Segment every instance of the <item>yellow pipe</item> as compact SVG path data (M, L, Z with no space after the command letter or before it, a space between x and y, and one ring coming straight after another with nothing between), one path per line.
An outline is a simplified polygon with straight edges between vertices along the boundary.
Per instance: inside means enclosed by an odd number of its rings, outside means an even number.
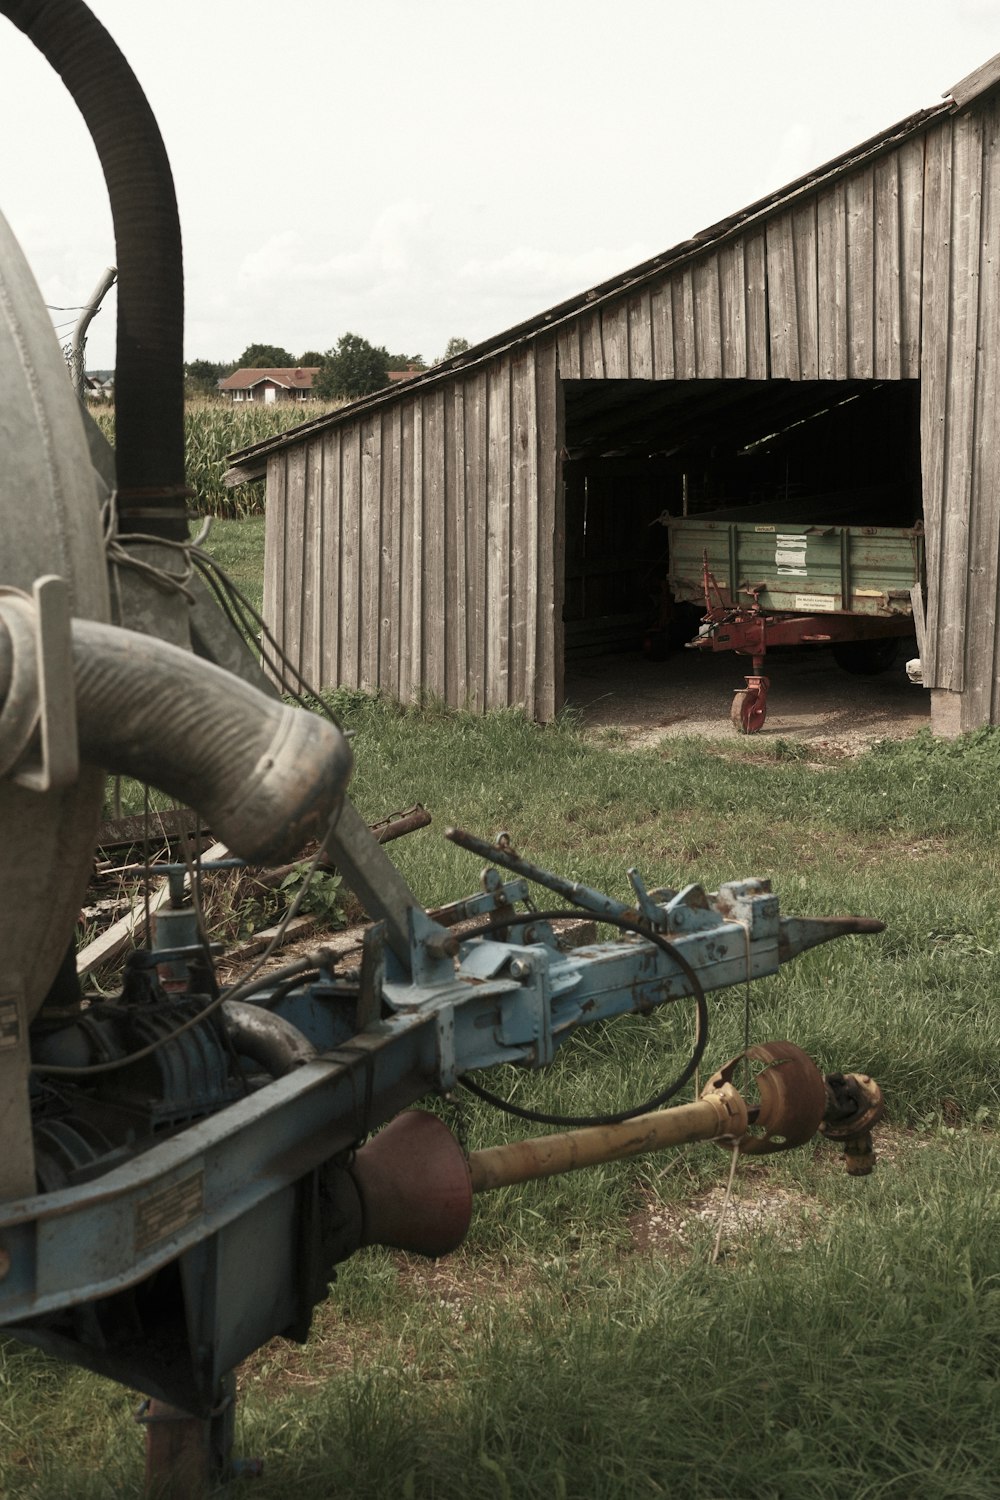
M487 1191L502 1186L571 1171L597 1163L629 1157L676 1145L727 1138L740 1139L748 1128L747 1106L738 1091L728 1082L713 1088L711 1095L696 1102L640 1116L617 1125L588 1127L570 1132L518 1141L470 1153L469 1162L473 1192Z

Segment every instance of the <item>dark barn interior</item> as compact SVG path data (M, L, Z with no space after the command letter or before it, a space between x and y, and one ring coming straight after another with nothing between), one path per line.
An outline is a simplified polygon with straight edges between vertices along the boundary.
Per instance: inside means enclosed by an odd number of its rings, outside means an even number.
M909 527L921 519L919 381L874 381L730 380L564 381L566 554L564 613L566 658L612 651L638 651L665 628L680 642L697 627L697 613L689 609L672 612L665 584L668 566L667 532L658 522L661 514L686 515L752 505L774 505L776 519L793 520L800 504L805 519L834 523Z

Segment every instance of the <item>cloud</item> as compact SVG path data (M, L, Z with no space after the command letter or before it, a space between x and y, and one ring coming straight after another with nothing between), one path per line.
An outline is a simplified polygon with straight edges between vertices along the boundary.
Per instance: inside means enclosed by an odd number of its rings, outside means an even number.
M381 207L350 246L334 242L331 230L312 237L296 229L283 229L241 249L234 276L194 274L189 285L188 356L229 357L254 338L274 341L293 351L329 347L348 329L393 349L435 357L454 333L476 341L505 329L644 260L656 250L644 242L560 250L525 242L496 255L476 253L475 238L481 232L460 219L449 221L446 208L417 198L402 198ZM241 329L230 350L221 345L226 324Z
M976 22L983 19L993 21L1000 19L1000 0L954 0L954 8L959 18Z
M219 349L220 330L227 322L240 326L239 347L256 338L272 340L290 349L329 347L347 329L394 348L436 356L453 333L474 339L487 336L621 269L646 254L645 246L577 251L568 255L528 245L498 256L475 256L469 225L449 218L444 206L409 196L381 206L368 222L305 233L298 229L282 229L254 243L245 243L245 225L233 276L193 274L189 288L188 350ZM344 244L344 234L352 232L354 243Z
M309 240L299 230L285 230L269 236L264 242L244 254L238 265L238 279L245 288L267 284L324 285L334 289L358 289L384 278L405 275L424 258L424 252L434 241L431 205L411 200L402 200L385 206L372 220L362 238L349 249L337 249L323 255L323 245L333 237L328 230Z

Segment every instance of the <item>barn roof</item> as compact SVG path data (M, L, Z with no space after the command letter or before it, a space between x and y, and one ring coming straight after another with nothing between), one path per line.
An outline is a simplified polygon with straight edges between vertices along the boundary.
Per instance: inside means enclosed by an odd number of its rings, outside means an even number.
M474 346L400 386L390 386L325 415L231 454L226 483L237 484L264 473L266 456L310 439L316 432L352 420L365 411L412 396L417 389L442 383L520 342L527 341L592 308L654 280L669 269L742 232L747 226L783 210L790 202L850 173L859 165L889 151L928 128L938 117L958 111L1000 84L1000 53L947 90L941 103L917 111L864 142L664 252L620 274Z

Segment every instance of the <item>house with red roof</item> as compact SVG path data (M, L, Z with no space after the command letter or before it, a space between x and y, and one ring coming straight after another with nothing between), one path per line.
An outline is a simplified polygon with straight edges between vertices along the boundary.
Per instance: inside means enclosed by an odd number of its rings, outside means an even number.
M284 400L305 401L311 399L314 379L319 372L319 367L299 367L295 368L242 368L219 381L219 391L235 402L256 401L268 404Z

